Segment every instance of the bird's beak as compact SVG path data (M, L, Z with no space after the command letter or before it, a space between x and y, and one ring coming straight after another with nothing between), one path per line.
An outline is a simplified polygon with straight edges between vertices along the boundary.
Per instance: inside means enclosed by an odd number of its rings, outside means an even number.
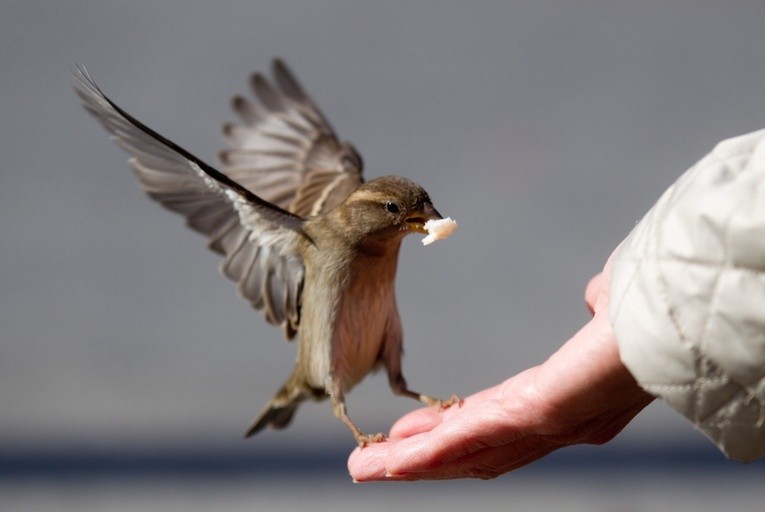
M405 220L406 223L410 230L419 233L427 234L428 232L424 226L427 221L432 220L438 220L443 218L440 214L433 206L430 202L424 202L420 208L409 215Z

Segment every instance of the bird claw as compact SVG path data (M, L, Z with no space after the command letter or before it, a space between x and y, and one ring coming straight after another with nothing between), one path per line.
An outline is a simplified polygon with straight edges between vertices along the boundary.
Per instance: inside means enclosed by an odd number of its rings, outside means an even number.
M388 439L384 433L377 433L375 434L362 434L355 437L360 447L363 448L370 444L384 442Z
M442 411L450 407L456 403L461 408L462 401L456 394L452 394L450 398L446 400L437 400L435 405L437 405L440 411Z
M440 412L450 407L455 404L461 407L462 401L457 395L453 394L449 399L443 400L423 395L420 396L420 400L424 403L429 406L437 406Z

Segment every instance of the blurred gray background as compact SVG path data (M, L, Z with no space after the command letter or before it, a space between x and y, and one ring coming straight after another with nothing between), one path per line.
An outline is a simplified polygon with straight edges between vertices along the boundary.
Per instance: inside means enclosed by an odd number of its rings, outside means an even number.
M81 107L71 88L73 64L84 63L105 92L136 117L213 164L223 144L219 126L232 119L230 96L247 92L250 72L268 69L272 56L284 57L343 138L353 142L365 158L367 177L399 173L424 185L440 211L461 225L454 237L424 249L414 235L404 242L396 291L406 334L404 371L413 388L436 395L469 394L543 361L588 319L582 297L585 284L665 188L719 140L765 127L765 4L761 1L521 2L173 1L6 0L0 8L0 439L0 468L5 468L0 494L19 507L106 510L171 509L190 487L150 484L156 495L110 482L76 494L60 483L28 493L14 484L14 468L28 464L56 477L44 461L107 455L209 453L268 458L277 453L332 455L322 489L337 487L333 511L355 502L336 497L347 491L373 510L376 499L411 497L399 509L447 488L446 483L377 488L369 497L348 482L343 462L354 441L326 403L303 406L291 429L241 441L241 433L291 370L295 348L236 295L234 286L216 272L219 260L180 219L143 196L122 153ZM457 484L461 498L495 493L500 507L524 488L531 511L535 492L586 509L641 510L670 479L655 478L643 493L614 484L598 499L587 484L560 472L540 479L532 468L491 483ZM650 405L610 446L572 449L567 464L605 453L612 459L643 453L704 453L722 461L704 438L662 403ZM416 403L390 395L384 375L371 376L348 398L351 415L367 431L385 430ZM214 510L246 510L264 498L253 489L311 489L265 472L234 489L192 486ZM666 495L697 500L703 510L715 488L685 472L687 487ZM718 471L744 482L763 467L722 463ZM551 493L546 477L579 491ZM288 492L296 507L313 494Z

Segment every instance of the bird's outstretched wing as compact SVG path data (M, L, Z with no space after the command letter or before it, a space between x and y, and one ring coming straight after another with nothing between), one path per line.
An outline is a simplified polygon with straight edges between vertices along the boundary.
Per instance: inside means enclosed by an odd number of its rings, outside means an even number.
M230 147L220 153L224 173L265 199L292 213L306 217L319 215L338 205L363 183L361 157L349 143L339 141L330 125L284 63L277 59L272 64L273 85L259 72L251 76L251 85L259 106L240 96L233 97L233 108L241 120L240 124L231 123L224 125L223 130Z
M304 267L299 248L304 219L262 199L231 178L213 168L184 149L155 132L134 118L105 96L84 68L78 67L74 72L76 79L76 90L86 110L95 117L112 136L113 140L131 155L130 163L146 193L164 206L185 216L189 226L207 236L209 248L226 256L220 267L223 273L237 283L240 294L258 309L263 309L269 322L283 325L288 338L292 338L298 328Z

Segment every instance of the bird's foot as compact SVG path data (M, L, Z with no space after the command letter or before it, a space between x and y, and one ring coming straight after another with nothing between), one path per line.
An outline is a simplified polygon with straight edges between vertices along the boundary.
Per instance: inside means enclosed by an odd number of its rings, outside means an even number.
M420 398L421 401L430 406L437 406L441 411L446 409L456 404L461 407L462 401L457 395L453 394L449 399L443 400L430 397L423 395Z
M375 434L360 434L355 436L360 448L364 448L369 444L376 443L385 442L387 438L385 434L381 433L377 433Z

